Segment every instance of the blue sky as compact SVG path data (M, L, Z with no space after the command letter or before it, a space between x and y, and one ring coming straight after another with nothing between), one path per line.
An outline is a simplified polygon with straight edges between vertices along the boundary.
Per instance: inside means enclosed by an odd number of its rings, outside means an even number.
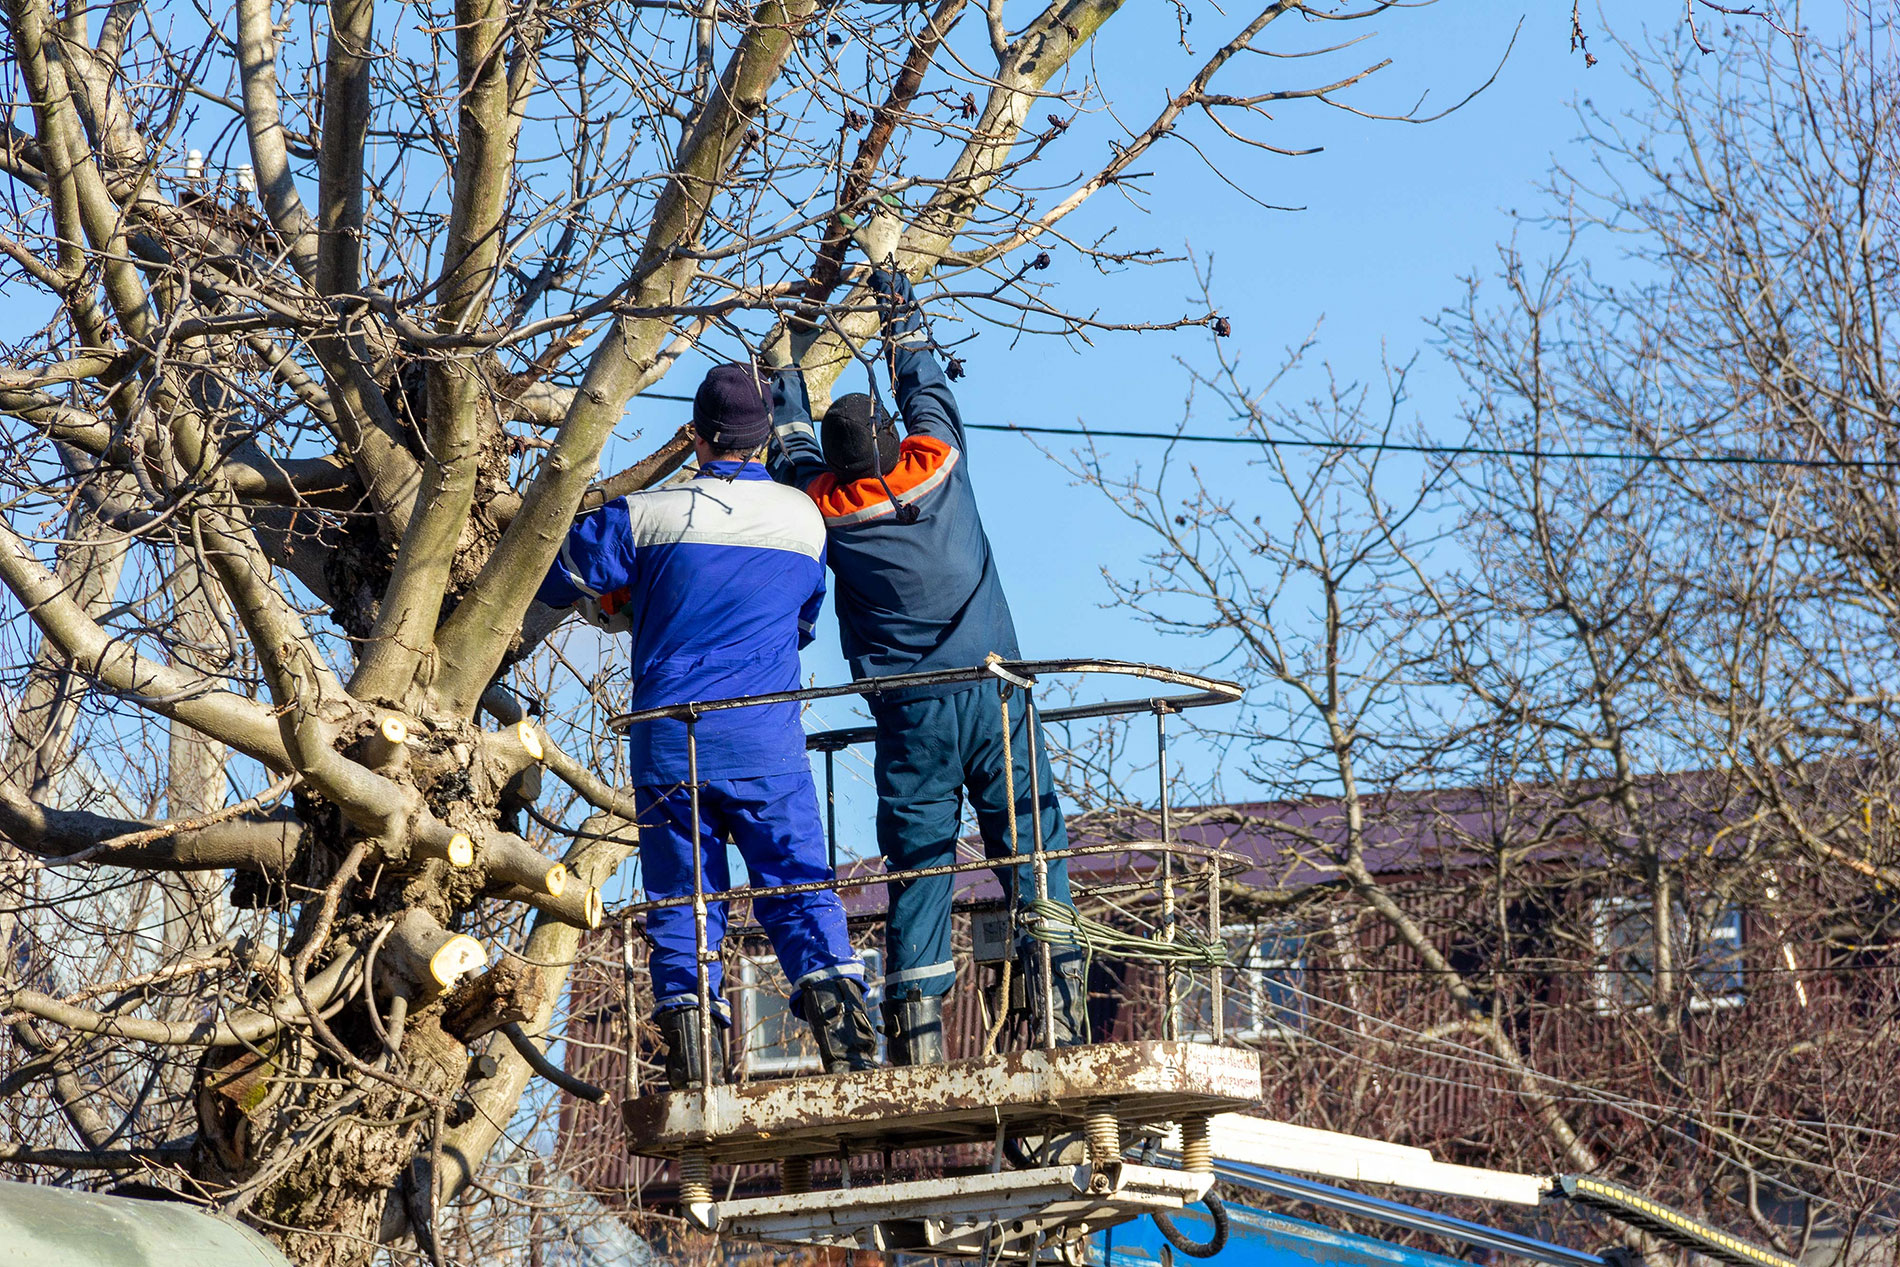
M1213 260L1216 301L1233 322L1232 351L1267 375L1285 349L1322 321L1320 353L1350 376L1377 375L1382 354L1401 361L1428 343L1427 319L1462 296L1461 275L1492 270L1498 242L1514 231L1510 211L1541 206L1536 184L1577 133L1570 102L1590 95L1601 107L1628 93L1605 38L1594 69L1570 52L1567 5L1524 6L1466 0L1393 15L1366 51L1395 61L1351 101L1365 108L1398 109L1429 91L1428 103L1451 104L1490 73L1522 17L1517 46L1492 87L1453 116L1424 126L1370 121L1306 105L1288 110L1272 139L1284 145L1325 145L1325 153L1297 159L1210 145L1231 179L1264 199L1307 209L1272 213L1249 205L1179 146L1156 159L1147 216L1106 201L1090 212L1097 226L1121 223L1128 234ZM1096 611L1106 597L1101 564L1142 547L1092 489L1074 487L1024 439L987 433L971 440L987 525L1002 561L1026 654L1046 657L1078 653L1192 659L1193 648L1172 644L1118 613ZM957 387L971 421L1166 429L1181 419L1188 377L1175 358L1206 365L1211 359L1205 334L1194 332L1100 336L1095 348L970 351L971 374ZM1065 306L1128 314L1187 307L1194 280L1185 267L1134 271L1104 280L1081 268L1063 280ZM1441 439L1458 439L1455 384L1426 355L1412 383L1419 418ZM1110 29L1101 62L1112 79L1116 60L1139 61L1146 41ZM1154 444L1107 441L1105 451L1130 460L1159 455ZM1195 430L1232 431L1231 420L1200 412Z
M1357 53L1394 62L1348 100L1367 112L1401 112L1426 93L1425 113L1453 104L1490 75L1522 20L1515 47L1491 87L1452 116L1423 126L1367 120L1308 103L1285 109L1265 138L1286 148L1325 147L1321 154L1291 159L1209 139L1205 125L1194 132L1228 178L1265 201L1304 209L1271 212L1247 202L1182 145L1152 150L1140 208L1107 194L1067 225L1081 239L1118 226L1123 237L1213 261L1216 303L1234 322L1229 351L1266 374L1321 321L1317 353L1348 377L1377 376L1382 355L1399 362L1422 350L1411 384L1416 418L1441 440L1458 440L1457 384L1430 354L1428 319L1463 295L1462 277L1494 269L1497 244L1514 233L1513 213L1543 206L1537 187L1555 160L1580 162L1573 102L1586 97L1606 111L1635 99L1602 23L1638 37L1645 14L1669 22L1654 6L1620 2L1590 20L1595 68L1569 50L1569 7L1447 0L1424 9L1392 13ZM1132 572L1147 543L1093 489L1079 486L1022 437L976 432L969 443L980 496L1027 657L1109 656L1198 668L1206 647L1161 635L1108 602L1102 567ZM1010 350L1002 333L989 332L966 349L970 374L956 386L967 421L1168 430L1181 420L1189 377L1177 358L1201 366L1212 361L1204 332L1097 335L1093 347L1044 340ZM1175 47L1170 6L1153 5L1112 22L1099 41L1096 64L1129 118L1148 118L1164 90L1186 81L1190 63ZM1197 288L1187 265L1132 270L1107 277L1060 257L1052 271L1063 307L1129 321L1193 309ZM1241 73L1214 86L1233 93L1298 82L1299 62L1232 66ZM853 766L840 837L855 850L871 849L861 768ZM806 670L820 681L845 680L833 635L807 651ZM1102 450L1123 465L1159 457L1160 445L1106 440ZM1213 30L1204 17L1191 32L1199 52L1230 36L1238 21ZM1223 788L1230 797L1271 794L1229 771ZM817 724L850 724L849 703L820 705ZM1194 431L1237 430L1231 419L1201 410ZM1229 462L1246 450L1202 450L1188 457ZM1275 44L1284 49L1316 47L1329 31Z

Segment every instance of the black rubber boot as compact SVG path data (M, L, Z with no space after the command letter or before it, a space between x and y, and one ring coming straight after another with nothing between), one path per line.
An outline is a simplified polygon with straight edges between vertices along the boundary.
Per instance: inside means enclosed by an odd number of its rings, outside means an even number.
M699 1015L695 1007L673 1007L655 1017L665 1048L665 1071L669 1088L676 1091L700 1089L701 1077ZM715 1085L725 1082L726 1050L725 1027L715 1020L712 1029L713 1044L712 1073Z
M1053 1002L1054 1039L1057 1047L1079 1046L1091 1042L1087 1009L1086 968L1082 954L1072 949L1052 951L1051 965L1056 985ZM1023 953L1018 965L1028 985L1027 1000L1031 1025L1031 1046L1040 1047L1043 1041L1043 1002L1042 957L1039 947L1031 947Z
M836 1073L877 1067L875 1028L865 1004L860 984L851 978L835 977L804 986L802 990L801 1010L814 1035L825 1072Z
M924 996L914 988L904 996L885 1000L883 1006L889 1063L898 1066L942 1065L946 1059L943 1022L943 995Z

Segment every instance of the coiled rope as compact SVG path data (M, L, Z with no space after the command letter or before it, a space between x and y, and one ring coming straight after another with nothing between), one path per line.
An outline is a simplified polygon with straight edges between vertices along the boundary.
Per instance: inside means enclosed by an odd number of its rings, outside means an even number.
M1053 945L1083 949L1091 958L1096 955L1194 967L1218 968L1228 963L1228 950L1222 942L1211 941L1187 929L1177 928L1174 941L1155 940L1083 915L1075 907L1050 900L1031 899L1023 904L1025 929L1030 936Z

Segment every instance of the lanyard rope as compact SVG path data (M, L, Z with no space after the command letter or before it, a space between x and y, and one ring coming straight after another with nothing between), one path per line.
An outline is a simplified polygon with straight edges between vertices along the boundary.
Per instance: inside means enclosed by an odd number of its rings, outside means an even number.
M1158 941L1083 915L1074 906L1045 899L1031 899L1023 904L1025 929L1030 936L1053 945L1083 949L1086 953L1195 967L1218 968L1228 963L1228 951L1224 944L1208 940L1188 930L1177 928L1174 941Z

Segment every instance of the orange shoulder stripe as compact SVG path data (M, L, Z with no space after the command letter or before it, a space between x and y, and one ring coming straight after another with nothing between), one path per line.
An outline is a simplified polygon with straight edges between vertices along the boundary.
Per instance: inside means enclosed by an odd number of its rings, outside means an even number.
M922 496L940 483L957 462L957 450L944 441L930 436L913 436L902 440L897 466L881 480L874 474L842 485L831 471L821 474L806 489L830 527L875 519L894 510L884 488L887 483L892 494Z

